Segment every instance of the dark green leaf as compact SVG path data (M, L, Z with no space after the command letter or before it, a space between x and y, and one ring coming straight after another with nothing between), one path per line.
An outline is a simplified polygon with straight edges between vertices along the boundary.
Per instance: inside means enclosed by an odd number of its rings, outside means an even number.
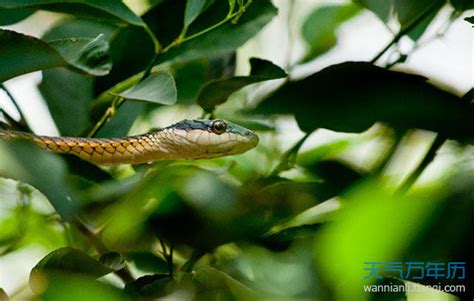
M57 68L43 71L43 75L42 80L38 87L48 106L48 108L61 134L65 136L78 136L85 130L90 127L91 122L88 115L89 113L88 108L93 97L93 79L64 68Z
M474 24L474 16L470 16L472 17L466 17L464 20L472 24Z
M83 47L71 47L72 41L62 41L52 45L36 38L11 31L5 30L0 30L0 43L2 46L0 53L0 64L3 66L0 72L0 82L4 81L19 75L35 71L57 67L70 67L79 69L94 74L104 74L110 66L107 62L102 59L108 55L104 51L108 46L107 42L100 39L92 40L81 39L77 46Z
M104 253L100 256L99 261L102 265L112 270L117 271L123 269L125 266L125 262L124 258L120 253L116 252L107 252L105 253Z
M165 296L169 293L168 288L174 283L173 279L169 277L169 275L160 274L151 275L143 276L132 282L127 284L124 289L129 295L136 297L158 298Z
M203 12L206 8L214 2L214 0L187 0L186 8L185 12L184 21L184 26L187 27Z
M36 273L42 273L46 274L58 272L88 275L94 278L101 277L112 272L112 268L107 267L83 252L79 250L67 247L64 247L53 251L43 258L32 270L31 275L34 279Z
M0 30L0 64L2 68L0 72L0 82L2 82L19 75L31 72L38 70L62 66L66 66L67 64L56 49L48 44L36 38L11 31L5 30Z
M109 45L102 34L93 39L89 38L75 38L51 41L50 44L52 46L60 53L67 63L83 71L96 76L100 76L108 74L112 67L112 63L109 56Z
M119 94L122 97L133 100L145 101L150 102L162 104L169 105L176 103L177 98L177 94L176 85L174 80L171 74L167 72L158 72L151 75L147 78L141 82L129 89Z
M109 20L117 22L124 22L135 25L140 26L144 25L143 21L130 10L122 1L106 0L99 1L89 0L72 0L68 1L42 0L25 0L21 1L11 0L0 0L0 7L7 8L31 8L55 11L78 15L92 16L96 18Z
M472 120L474 108L454 95L428 84L423 77L391 71L361 62L348 62L329 67L300 81L290 82L272 95L256 109L256 113L275 114L294 114L299 125L304 131L310 132L317 128L327 128L335 131L350 132L360 132L366 130L376 122L383 122L400 131L417 128L438 132L455 139L462 139L471 138L474 132Z
M158 63L174 59L186 60L199 57L208 56L215 56L233 51L262 29L277 13L276 9L269 0L252 1L252 3L239 20L237 24L229 22L199 37L184 43L178 47L172 49L161 57ZM189 35L199 30L204 29L222 20L226 17L228 10L228 4L224 1L216 1L202 14L198 18L190 28L195 30L187 34Z
M65 68L57 68L49 70L42 71L42 81L38 87L48 106L50 112L61 135L68 136L78 136L91 126L91 121L89 117L90 104L94 96L94 80L89 76L84 75ZM59 22L46 33L42 39L48 41L78 37L85 37L94 38L101 34L110 37L115 28L110 25L91 20L75 19L68 18Z
M145 272L152 273L160 273L165 274L169 272L168 263L161 257L149 252L134 252L127 255L127 260L132 261L138 269Z
M23 20L35 12L35 10L31 9L8 9L0 8L0 26L3 26L13 24Z
M250 59L251 71L249 76L239 76L214 80L206 84L201 90L198 96L198 103L206 112L213 112L216 106L225 102L231 94L248 85L268 80L283 78L287 76L285 72L282 69L270 62L262 59L254 58Z
M451 5L458 11L461 12L466 11L464 10L474 9L474 3L470 0L450 0Z
M352 4L346 4L344 5L335 5L319 7L310 14L305 21L302 27L302 35L309 47L309 49L303 61L306 62L326 52L336 45L337 40L336 33L337 28L344 22L356 15L360 10L359 6Z

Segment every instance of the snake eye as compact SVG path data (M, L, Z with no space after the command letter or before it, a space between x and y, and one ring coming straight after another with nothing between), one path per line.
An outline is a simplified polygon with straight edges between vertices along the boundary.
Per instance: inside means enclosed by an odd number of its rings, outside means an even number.
M225 121L221 120L216 120L212 122L211 127L212 132L213 132L218 135L222 134L226 131L227 127Z

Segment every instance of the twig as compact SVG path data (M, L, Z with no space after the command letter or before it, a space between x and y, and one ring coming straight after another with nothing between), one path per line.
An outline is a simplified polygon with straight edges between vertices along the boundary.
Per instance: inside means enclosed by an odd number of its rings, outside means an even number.
M21 127L31 132L31 130L29 126L26 121L26 119L23 113L23 112L19 106L18 103L14 97L10 92L4 85L5 84L0 84L0 89L4 90L4 91L10 99L15 108L19 114L20 116L20 120L18 123ZM3 110L0 111L11 120L16 120L13 118Z
M297 154L304 143L312 133L313 132L310 132L305 134L295 145L283 154L281 158L279 163L270 174L269 177L275 176L279 174L281 172L289 169L294 163Z

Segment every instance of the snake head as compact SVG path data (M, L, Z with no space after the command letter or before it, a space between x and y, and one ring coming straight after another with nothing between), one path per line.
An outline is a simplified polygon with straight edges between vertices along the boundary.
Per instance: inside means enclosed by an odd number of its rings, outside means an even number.
M175 135L175 139L187 148L182 150L183 154L188 153L189 157L184 159L200 159L211 158L230 155L235 155L243 153L253 148L258 144L259 140L258 136L252 131L243 127L222 119L208 120L199 119L195 120L183 120L167 128L169 134Z

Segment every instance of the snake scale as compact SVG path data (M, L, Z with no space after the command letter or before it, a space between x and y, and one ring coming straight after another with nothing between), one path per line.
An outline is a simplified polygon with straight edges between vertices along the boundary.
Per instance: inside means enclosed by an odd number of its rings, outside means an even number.
M0 130L0 139L7 140L30 140L40 147L55 153L72 154L97 165L113 165L146 163L161 160L192 160L212 158L243 153L257 145L259 140L258 136L253 132L243 127L221 119L211 120L184 120L162 129L139 135L120 138L94 138L38 136L33 134L15 131Z

